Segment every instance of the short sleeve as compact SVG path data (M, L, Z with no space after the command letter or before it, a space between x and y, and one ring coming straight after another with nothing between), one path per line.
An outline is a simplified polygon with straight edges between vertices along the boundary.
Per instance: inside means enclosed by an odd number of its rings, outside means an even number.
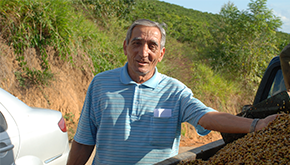
M203 136L204 136L211 132L211 131L206 129L199 125L198 126L198 122L202 116L209 112L215 112L217 111L213 109L209 107L208 107L199 100L196 98L194 98L192 93L190 89L189 88L185 88L181 96L181 104L182 122L187 122L194 126L198 135Z
M96 143L96 133L97 131L96 120L94 116L94 112L95 108L93 107L92 100L93 92L92 85L91 83L88 89L84 103L79 121L76 133L74 137L74 140L79 143L81 144L88 145L95 145Z

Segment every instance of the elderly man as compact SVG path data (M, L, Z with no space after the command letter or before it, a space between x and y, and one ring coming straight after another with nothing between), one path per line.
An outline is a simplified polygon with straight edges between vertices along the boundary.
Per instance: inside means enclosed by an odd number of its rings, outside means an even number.
M157 63L162 61L165 53L165 40L166 36L165 31L158 23L148 20L142 19L134 22L128 30L126 39L123 44L123 49L128 61L123 67L112 70L106 71L95 76L89 87L80 118L77 131L73 142L68 161L68 165L78 165L85 164L92 152L95 145L96 151L93 164L153 164L178 154L182 122L187 122L193 125L199 135L206 135L212 130L230 133L246 133L261 129L266 126L271 121L275 119L276 115L270 116L264 119L256 120L234 116L230 114L219 112L205 105L197 99L193 97L192 91L183 84L175 79L159 73L156 67Z

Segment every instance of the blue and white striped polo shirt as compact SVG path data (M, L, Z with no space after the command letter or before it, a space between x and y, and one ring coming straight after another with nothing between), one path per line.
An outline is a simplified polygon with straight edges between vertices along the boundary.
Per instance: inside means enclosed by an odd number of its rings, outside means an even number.
M182 122L190 122L195 128L199 135L205 135L211 132L197 124L199 119L206 113L214 110L206 106L197 99L193 97L192 91L179 81L157 72L157 67L154 76L143 84L138 84L131 79L127 72L127 64L123 67L101 73L96 75L89 86L74 140L79 143L87 145L96 145L96 153L93 164L153 164L178 154Z

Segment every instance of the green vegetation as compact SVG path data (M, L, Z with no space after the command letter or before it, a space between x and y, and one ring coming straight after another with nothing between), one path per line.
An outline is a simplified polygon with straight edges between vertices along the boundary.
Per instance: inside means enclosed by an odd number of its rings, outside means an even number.
M66 125L68 128L67 133L68 131L68 136L70 140L73 139L75 132L75 131L74 127L76 123L75 123L73 119L75 116L72 112L68 113L64 113L66 114L63 116L65 120L66 124Z
M208 53L211 65L215 69L229 73L230 77L237 77L239 79L258 83L264 71L272 57L278 54L280 50L276 49L278 44L277 40L276 29L280 27L282 24L281 20L273 15L272 11L266 8L266 0L258 0L255 2L251 1L248 6L250 7L245 11L239 11L231 2L222 7L218 23L216 27L216 32L212 32L215 46L212 47L211 52Z
M47 58L46 49L49 46L54 48L62 59L74 66L73 52L80 50L91 57L94 67L94 75L106 70L124 66L127 57L123 54L122 44L126 34L126 30L135 19L146 18L166 24L167 36L165 59L158 66L159 71L180 80L193 90L194 95L208 105L219 110L234 113L240 109L243 103L250 104L263 73L270 59L278 54L290 40L290 34L276 31L281 25L281 20L275 16L270 9L266 8L266 0L250 1L248 11L239 11L231 2L221 8L220 14L206 13L155 0L33 0L1 0L0 5L0 33L2 38L6 40L7 44L13 46L19 64L22 69L14 73L19 81L19 85L25 88L34 85L49 85L53 78ZM27 65L27 57L22 54L28 48L36 48L41 62L41 68L37 69ZM67 120L71 118L71 114L66 114Z
M69 1L57 0L48 1L46 0L35 1L27 0L5 0L0 3L1 12L0 13L0 24L2 37L7 40L8 44L12 46L18 56L19 64L23 71L15 72L21 86L32 85L48 85L53 76L50 70L50 66L48 62L45 47L49 45L54 47L59 51L60 56L64 57L70 53L70 36L72 32L70 28L71 23L69 18L72 13L73 9ZM35 48L40 52L39 56L41 60L41 69L31 68L27 65L27 61L23 54L25 50L32 47Z

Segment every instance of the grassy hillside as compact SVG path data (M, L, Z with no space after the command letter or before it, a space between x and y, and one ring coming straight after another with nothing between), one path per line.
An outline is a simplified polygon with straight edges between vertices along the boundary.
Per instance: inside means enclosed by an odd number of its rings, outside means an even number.
M11 46L15 52L19 68L13 72L17 80L17 85L23 89L35 87L47 88L54 81L55 73L51 72L51 64L48 59L47 48L52 47L63 61L77 68L75 55L80 56L88 56L93 63L93 73L97 74L103 71L123 66L126 61L122 46L127 29L134 20L141 18L146 18L166 24L167 36L165 59L157 66L160 72L178 79L186 84L200 100L207 105L220 111L224 111L234 114L245 104L251 104L260 78L270 58L278 54L283 47L289 42L289 33L271 31L272 39L266 42L270 44L268 53L261 52L258 57L264 64L258 63L260 71L245 70L245 75L240 77L241 73L230 72L229 70L239 70L245 64L232 63L236 68L216 67L224 65L216 58L229 55L232 51L231 47L235 49L234 53L236 57L247 55L256 55L247 52L247 44L243 45L243 50L235 50L241 45L231 45L231 43L239 43L241 37L229 38L222 28L228 26L227 22L220 23L223 18L221 15L206 13L155 0L100 0L96 1L88 0L5 0L0 2L0 37L4 40L6 45ZM28 65L28 57L23 55L24 51L31 48L37 49L41 67L35 68ZM267 36L265 31L258 31L262 27L258 27L253 33L263 36ZM5 74L0 74L0 81L5 82L7 78ZM244 35L243 27L236 32ZM252 39L244 37L246 44ZM254 46L260 48L259 41ZM67 115L67 121L72 117ZM233 56L227 63L232 62ZM228 43L228 39L235 39ZM259 52L261 50L254 49L252 50ZM1 57L5 55L0 53Z

